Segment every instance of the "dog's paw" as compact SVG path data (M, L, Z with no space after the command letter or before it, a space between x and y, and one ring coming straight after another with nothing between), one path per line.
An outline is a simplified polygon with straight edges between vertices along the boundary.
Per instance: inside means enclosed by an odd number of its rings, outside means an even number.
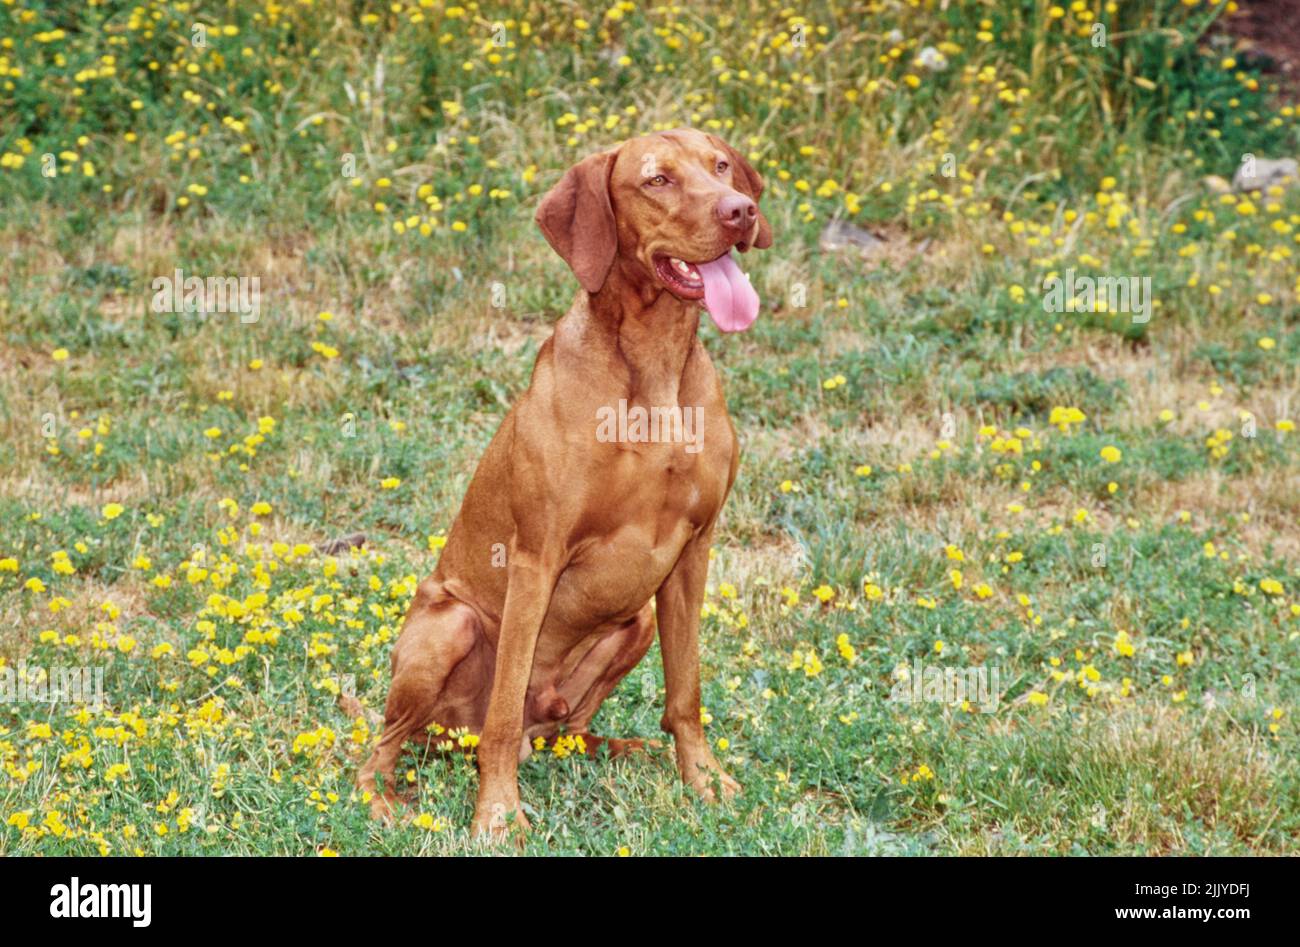
M719 791L723 800L729 800L742 793L742 787L737 781L724 771L716 761L711 760L707 763L694 765L692 773L682 772L683 781L705 801L711 803L718 801Z
M512 808L502 803L486 804L481 803L477 806L472 825L472 838L497 844L513 838L518 846L522 847L527 833L531 827L529 821L518 805Z
M369 809L370 817L374 820L390 826L394 823L396 816L395 802L397 798L389 799L382 794L374 793L369 802Z

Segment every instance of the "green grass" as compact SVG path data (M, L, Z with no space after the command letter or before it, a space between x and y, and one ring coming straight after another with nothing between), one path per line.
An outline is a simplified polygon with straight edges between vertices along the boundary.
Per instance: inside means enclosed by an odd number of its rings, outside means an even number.
M303 4L11 4L0 16L0 664L104 668L105 708L0 702L0 854L433 854L465 852L477 778L469 758L413 752L398 769L422 818L388 829L369 822L351 781L377 734L338 708L340 681L375 710L387 694L389 649L417 580L431 571L472 470L576 284L530 221L539 196L577 158L627 136L687 123L723 134L763 171L776 247L744 258L765 305L756 327L738 338L701 329L724 383L745 455L719 530L702 628L706 732L745 793L730 806L705 807L680 787L669 753L616 761L537 753L520 768L532 853L1091 854L1288 853L1300 837L1300 673L1297 253L1300 201L1292 190L1224 196L1200 184L1207 173L1230 178L1242 156L1296 153L1295 108L1273 100L1268 81L1212 43L1219 6L1154 0L1051 12L1047 3L810 4L799 18L769 2L695 8L514 6L495 47L489 9L328 1ZM1073 266L1080 274L1150 276L1158 306L1145 326L1114 313L1051 314L1041 307L1043 278ZM151 281L180 267L187 275L259 277L261 318L151 312ZM994 713L885 699L918 659L933 667L998 669L1005 693ZM657 646L620 685L595 720L603 734L657 736L664 694ZM818 250L818 233L836 216L883 229L892 246L879 261ZM316 544L360 530L368 552L329 557ZM947 56L943 72L914 63L926 45ZM209 26L206 48L189 45L195 21ZM1089 39L1098 18L1109 26L1106 48ZM1085 416L1060 429L1058 408Z

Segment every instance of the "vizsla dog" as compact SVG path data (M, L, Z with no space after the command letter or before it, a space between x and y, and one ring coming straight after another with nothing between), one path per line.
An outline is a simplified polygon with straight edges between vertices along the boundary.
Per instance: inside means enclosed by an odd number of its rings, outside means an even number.
M742 155L713 135L682 129L637 138L579 161L544 197L535 218L544 236L577 276L583 290L539 351L529 387L505 418L477 467L434 573L420 584L392 654L392 678L382 739L357 778L377 818L392 816L394 767L404 742L434 723L481 734L477 749L480 783L473 825L475 835L499 836L528 827L520 806L516 769L539 737L580 733L589 748L606 742L612 754L639 747L641 741L595 738L586 729L603 700L648 651L658 623L667 689L662 728L673 736L681 779L708 799L740 789L713 757L701 724L698 630L714 525L737 473L738 444L718 378L697 333L701 303L724 332L746 330L758 316L759 300L731 252L771 246L771 229L757 206L764 182ZM680 437L684 415L696 421L689 442Z

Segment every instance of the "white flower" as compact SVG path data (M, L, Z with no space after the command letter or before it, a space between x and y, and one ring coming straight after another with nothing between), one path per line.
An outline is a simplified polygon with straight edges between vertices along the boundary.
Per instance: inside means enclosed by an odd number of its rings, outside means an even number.
M916 60L917 64L933 72L943 71L947 68L948 60L939 50L932 46L928 46L922 49Z

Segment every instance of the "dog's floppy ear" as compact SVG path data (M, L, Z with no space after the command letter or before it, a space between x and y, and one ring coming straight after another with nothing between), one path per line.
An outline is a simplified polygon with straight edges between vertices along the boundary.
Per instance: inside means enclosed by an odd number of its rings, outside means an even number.
M609 150L589 156L570 168L542 199L534 218L550 245L568 264L587 292L596 294L603 286L614 261L617 249L616 223L609 193L609 181L617 151Z
M737 189L751 198L757 205L765 186L764 180L743 155L720 138L711 134L707 136L714 145L725 153L735 172L733 176ZM772 232L770 224L760 209L758 217L758 230L752 246L759 249L769 248L772 244Z

